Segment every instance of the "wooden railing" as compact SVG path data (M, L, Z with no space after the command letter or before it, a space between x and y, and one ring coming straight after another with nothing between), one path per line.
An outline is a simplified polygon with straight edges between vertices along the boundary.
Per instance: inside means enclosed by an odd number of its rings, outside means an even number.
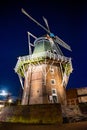
M18 60L14 70L15 70L16 73L18 69L21 62L22 64L22 62L25 63L26 61L33 60L39 58L47 58L55 60L60 60L61 62L65 61L63 62L67 62L71 61L71 58L70 58L56 54L52 53L48 51L43 52L30 55L23 56L18 58Z

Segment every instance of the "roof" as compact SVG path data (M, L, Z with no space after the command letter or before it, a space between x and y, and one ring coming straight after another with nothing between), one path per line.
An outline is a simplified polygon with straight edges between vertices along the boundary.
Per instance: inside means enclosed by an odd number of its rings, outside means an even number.
M40 37L42 38L37 38L39 39L35 40L34 44L35 48L34 49L33 54L36 54L42 52L48 51L52 51L52 48L49 40L48 40L44 37Z

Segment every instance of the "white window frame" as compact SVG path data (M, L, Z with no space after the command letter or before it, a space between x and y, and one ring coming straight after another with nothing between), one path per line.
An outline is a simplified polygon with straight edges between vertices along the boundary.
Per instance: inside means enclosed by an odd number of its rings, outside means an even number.
M56 80L55 79L51 79L51 86L52 85L56 85ZM53 84L52 82L53 80L54 82Z
M57 100L56 103L58 103L58 97L56 88L52 88L52 102L54 103L53 98L55 96ZM53 92L54 90L55 92L54 94Z

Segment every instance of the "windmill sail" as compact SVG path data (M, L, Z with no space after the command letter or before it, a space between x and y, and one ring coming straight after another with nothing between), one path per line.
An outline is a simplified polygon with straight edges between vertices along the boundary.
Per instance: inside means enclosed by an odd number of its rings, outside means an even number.
M55 42L55 45L57 49L57 53L62 56L63 56L63 54L60 48L59 47L58 43Z
M43 16L43 19L45 23L47 28L49 31L50 33L50 30L47 19Z
M56 42L63 47L70 51L72 51L70 46L67 44L57 36L56 35L54 41Z
M49 30L46 29L46 28L33 18L22 8L21 10L22 12L23 13L28 17L39 26L45 30L46 32L50 33Z

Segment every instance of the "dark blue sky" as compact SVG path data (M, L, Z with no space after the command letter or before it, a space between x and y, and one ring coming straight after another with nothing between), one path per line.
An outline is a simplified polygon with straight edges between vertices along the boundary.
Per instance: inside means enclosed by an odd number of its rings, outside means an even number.
M83 2L77 2L73 0L57 0L59 1L53 0L1 0L0 3L0 90L4 89L10 92L15 96L18 96L20 92L20 86L21 86L17 75L14 71L14 67L15 67L17 61L17 57L25 55L29 54L28 53L27 30L28 31L29 31L38 37L47 33L29 19L21 12L21 8L23 8L33 17L38 21L45 26L42 16L45 16L48 20L51 32L58 36L68 44L72 47L72 52L68 52L68 51L62 48L61 48L63 52L66 56L72 57L73 69L74 69L72 74L71 74L69 82L67 87L69 88L82 87L87 87L87 35L87 3L83 0L81 1Z

